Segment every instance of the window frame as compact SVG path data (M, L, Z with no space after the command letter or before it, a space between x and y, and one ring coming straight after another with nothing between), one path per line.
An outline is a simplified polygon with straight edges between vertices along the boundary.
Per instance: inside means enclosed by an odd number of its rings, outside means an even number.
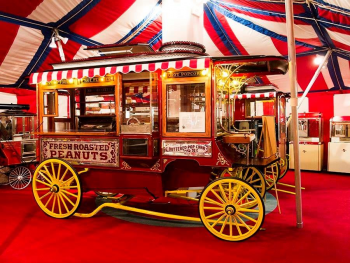
M211 137L211 93L210 76L209 72L207 76L199 77L184 78L178 79L180 78L169 78L163 79L162 88L162 100L161 104L163 116L162 119L162 135L165 137ZM166 89L167 85L195 84L196 83L204 83L205 87L205 120L206 118L205 127L205 132L166 132L167 116L167 93Z

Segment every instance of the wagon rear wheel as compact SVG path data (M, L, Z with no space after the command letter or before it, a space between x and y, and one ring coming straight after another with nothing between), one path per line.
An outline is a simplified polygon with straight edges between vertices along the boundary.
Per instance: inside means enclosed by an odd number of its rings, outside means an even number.
M251 185L241 179L233 178L221 178L223 179L218 179L209 184L203 191L199 203L199 210L201 221L209 232L218 238L229 241L242 241L251 237L259 230L264 220L265 212L264 204L260 195Z
M280 164L277 162L274 163L264 168L264 174L266 182L266 191L268 191L272 189L274 187L278 180L280 175Z
M80 204L82 197L82 190L80 181L76 171L70 164L63 160L59 159L47 159L41 163L36 169L33 178L33 182L32 184L34 196L37 203L46 214L55 218L66 218L74 214Z
M221 177L222 178L231 177L243 179L245 181L249 183L258 191L262 198L263 196L264 198L266 191L266 184L265 179L263 174L258 168L254 167L239 167L231 169L226 169L222 172Z
M18 166L10 171L9 178L9 183L13 189L20 190L26 188L30 183L32 178L31 173L31 171L26 167L22 166Z
M289 155L287 154L285 159L281 158L280 163L281 170L280 172L279 179L282 179L286 174L289 169Z

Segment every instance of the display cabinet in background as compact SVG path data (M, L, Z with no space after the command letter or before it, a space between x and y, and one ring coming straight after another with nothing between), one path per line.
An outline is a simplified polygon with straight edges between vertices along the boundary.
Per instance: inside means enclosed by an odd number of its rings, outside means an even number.
M350 116L334 116L330 121L330 140L328 150L328 171L335 172L350 173Z
M305 170L318 171L322 171L323 157L323 151L324 147L323 140L323 118L321 113L299 113L298 116L299 143L300 169ZM290 163L290 168L294 170L294 149L293 142L294 138L290 137L290 145L289 149Z

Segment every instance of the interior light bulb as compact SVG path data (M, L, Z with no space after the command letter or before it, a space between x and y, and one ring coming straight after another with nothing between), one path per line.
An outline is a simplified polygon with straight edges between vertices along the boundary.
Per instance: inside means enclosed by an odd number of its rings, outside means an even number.
M221 77L228 77L228 72L227 71L223 71L221 75L223 76Z
M73 83L75 81L72 79L73 78L69 79L69 83Z
M322 56L316 55L316 57L313 62L314 62L315 65L320 65L324 59L324 57Z

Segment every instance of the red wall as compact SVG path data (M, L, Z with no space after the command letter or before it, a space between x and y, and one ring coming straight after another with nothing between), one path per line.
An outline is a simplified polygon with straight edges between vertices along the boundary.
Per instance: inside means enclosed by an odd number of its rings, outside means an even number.
M328 143L330 140L330 128L329 121L334 115L334 100L333 98L335 94L346 94L350 93L350 91L326 91L322 92L310 93L306 96L309 98L309 112L320 112L323 114L324 122L323 130L324 132L323 138L324 144L324 169L328 168L327 167L328 149ZM350 111L349 114L350 116Z
M0 92L15 94L17 95L17 103L20 104L29 104L30 108L28 111L28 112L32 113L36 113L36 92L31 90L20 89L14 88L0 88Z

